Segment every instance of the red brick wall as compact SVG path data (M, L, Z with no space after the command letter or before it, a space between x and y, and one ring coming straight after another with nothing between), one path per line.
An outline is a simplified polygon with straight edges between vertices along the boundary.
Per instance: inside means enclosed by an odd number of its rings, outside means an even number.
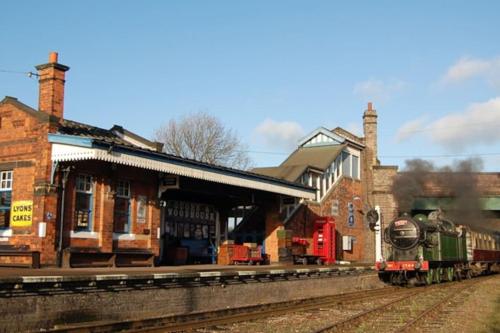
M41 260L47 263L55 263L54 238L57 208L57 199L54 195L53 190L49 185L51 165L50 159L51 149L46 136L55 126L46 115L32 111L23 111L24 106L12 98L6 98L0 104L0 116L1 120L0 137L0 170L13 170L13 184L12 201L29 200L33 201L32 227L20 227L12 228L13 236L1 239L0 244L23 245L29 245L32 250L42 251ZM38 226L39 222L47 222L47 238L38 238ZM45 218L50 211L53 217L49 219Z
M305 238L312 244L312 238L314 221L321 216L331 216L334 201L338 200L338 216L334 216L337 233L337 259L341 260L361 262L372 262L374 258L374 236L367 226L364 220L362 200L353 200L354 196L362 198L363 191L361 181L352 179L347 177L342 177L334 187L320 203L309 202L306 206L301 207L286 224L286 229L293 230L293 235ZM352 251L342 251L342 236L354 236L356 240L353 244ZM354 203L354 214L355 222L353 227L348 226L348 202ZM312 247L308 247L308 253L312 255Z
M104 251L111 251L117 248L135 248L150 249L157 255L159 251L157 230L160 222L160 211L157 200L157 174L153 172L121 166L114 167L102 162L88 161L74 164L76 168L72 170L66 186L63 241L63 247L97 247ZM12 228L13 236L0 238L0 244L21 245L28 245L30 249L40 251L42 265L55 265L57 261L57 244L59 224L59 187L50 185L51 166L51 146L47 139L48 133L55 130L57 123L51 122L49 116L32 110L22 111L25 106L13 99L7 98L0 105L1 126L0 131L0 170L13 170L13 182L12 201L25 200L33 200L33 221L31 227ZM70 231L73 230L75 201L75 175L81 172L94 176L95 184L93 218L94 224L93 231L98 233L98 238L70 238ZM131 233L136 235L136 240L113 240L114 183L119 179L129 180L131 185ZM139 195L147 197L147 213L145 223L137 223L137 199ZM47 224L46 237L38 237L38 226L41 221ZM56 176L55 183L59 185L61 177L60 171Z
M158 256L159 248L157 231L160 225L160 208L158 204L156 189L158 185L156 182L157 176L155 172L96 161L86 161L73 164L75 168L71 172L67 184L65 206L65 219L64 223L65 247L97 247L105 252L120 248L133 248L150 249ZM71 230L75 230L76 223L74 214L76 197L75 180L79 174L91 175L94 181L92 231L98 233L98 238L69 238ZM129 233L135 235L136 240L113 240L114 223L113 219L114 215L115 185L118 180L126 180L130 182L131 197L130 218L130 226ZM137 200L139 196L146 196L146 217L144 223L139 223L137 219Z

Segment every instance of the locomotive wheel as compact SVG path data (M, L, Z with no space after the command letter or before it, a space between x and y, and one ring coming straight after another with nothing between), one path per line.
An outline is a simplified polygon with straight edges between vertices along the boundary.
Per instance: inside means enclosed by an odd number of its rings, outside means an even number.
M396 273L392 273L390 278L391 280L391 284L394 285L400 285L400 275Z
M455 269L454 272L455 276L455 280L461 282L462 280L462 274L460 270L459 269Z
M436 268L434 272L434 282L437 283L441 283L443 274L443 270L440 266L439 268Z
M447 267L445 271L446 277L446 281L452 282L454 278L454 271L453 267L448 267L448 269Z
M426 285L431 285L433 283L433 279L434 271L433 269L429 269L429 271L424 275L423 276L423 280Z

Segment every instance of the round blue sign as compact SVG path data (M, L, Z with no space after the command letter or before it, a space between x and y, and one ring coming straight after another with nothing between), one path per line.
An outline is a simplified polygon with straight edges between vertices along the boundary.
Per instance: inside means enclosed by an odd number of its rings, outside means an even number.
M352 227L353 225L354 227L354 217L353 215L349 215L348 218L348 226Z

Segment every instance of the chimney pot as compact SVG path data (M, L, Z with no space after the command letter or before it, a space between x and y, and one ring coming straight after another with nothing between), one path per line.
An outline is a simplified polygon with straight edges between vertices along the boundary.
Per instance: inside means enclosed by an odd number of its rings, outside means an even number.
M64 110L64 95L65 73L70 67L58 63L58 52L51 52L49 55L49 62L35 67L38 71L39 79L39 110L48 114L62 119Z
M367 109L368 111L372 111L373 110L372 107L372 102L368 102Z
M49 55L49 63L57 63L58 61L58 53L56 52L51 52Z

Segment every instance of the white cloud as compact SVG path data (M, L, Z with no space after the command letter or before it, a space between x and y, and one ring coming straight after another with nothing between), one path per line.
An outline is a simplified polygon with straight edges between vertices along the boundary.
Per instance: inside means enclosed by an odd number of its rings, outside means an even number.
M281 148L288 149L296 147L298 140L304 136L304 130L299 123L291 121L284 121L280 122L267 118L255 128L254 133L257 138L269 147L274 148Z
M355 135L359 136L363 136L363 129L360 123L352 122L347 125L345 129Z
M424 128L426 124L426 117L421 117L414 120L407 122L401 126L398 130L396 134L396 142L401 142L406 140L413 136Z
M500 88L500 80L498 77L500 74L500 57L489 59L485 59L466 57L462 57L448 69L445 75L441 78L440 83L445 86L460 83L475 78L481 78L486 80L490 84Z
M365 100L367 100L382 103L388 100L396 93L402 90L407 85L404 81L398 80L393 79L385 82L381 80L373 79L368 80L356 83L353 89L353 94Z
M492 145L500 142L500 97L496 97L485 102L471 104L465 111L450 114L434 121L423 128L425 119L420 118L409 122L403 125L398 131L396 138L399 142L416 135L421 134L427 137L434 143L454 152L463 151L465 148L480 145Z
M432 141L454 151L459 151L468 146L473 146L479 144L484 144L491 145L500 142L500 97L496 97L485 102L472 104L463 112L449 115L437 120L430 125L431 130L430 135Z

